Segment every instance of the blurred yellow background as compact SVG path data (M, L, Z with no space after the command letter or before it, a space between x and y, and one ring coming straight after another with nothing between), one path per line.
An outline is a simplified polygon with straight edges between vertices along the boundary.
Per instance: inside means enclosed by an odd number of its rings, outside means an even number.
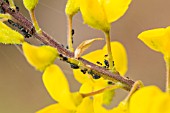
M144 45L141 41L137 39L138 34L143 31L149 29L161 27L165 27L170 25L170 13L169 15L170 7L170 0L133 0L132 4L126 14L119 20L112 24L111 34L112 40L120 41L126 47L128 56L129 64L129 69L126 75L130 78L136 80L142 80L145 85L156 85L164 90L165 84L165 67L163 59L161 54L153 51ZM11 45L4 45L0 44L0 113L33 113L38 110L54 102L48 94L42 82L41 75L43 75L28 64L23 56L15 46ZM59 42L66 45L66 35L67 31L66 26L66 16L64 12L65 6L67 0L39 0L39 4L36 8L36 12L37 18L42 29L55 38ZM78 46L82 41L87 39L99 37L104 37L102 32L91 28L84 24L80 13L74 17L73 27L75 31L74 40L74 47ZM79 86L79 85L74 79L71 71L68 64L62 62L58 60L57 62L61 67L69 80L70 85L72 91L77 91ZM106 42L96 42L85 52L87 53L93 50L102 48ZM19 6L22 13L28 17L28 13L23 6L22 0L14 0L17 6ZM122 95L117 95L113 101L114 105L126 95L125 91L120 91Z

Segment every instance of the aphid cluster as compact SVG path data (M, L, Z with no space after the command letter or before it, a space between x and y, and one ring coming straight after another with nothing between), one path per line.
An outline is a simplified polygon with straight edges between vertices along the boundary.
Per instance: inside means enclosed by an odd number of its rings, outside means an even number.
M109 64L108 60L104 59L103 64L101 62L97 61L96 63L102 66L104 63L104 66L103 67L107 69L109 68ZM108 55L104 55L105 58L109 56ZM114 65L114 60L113 62L113 67Z
M70 64L71 68L74 69L79 69L79 66L75 64L71 63Z
M69 62L67 57L66 57L61 54L59 54L60 60L62 60L68 62L70 64L71 68L75 69L79 69L79 66L73 63L71 63Z
M72 29L72 33L71 31L72 35L72 38L71 36L72 41L72 45L74 41L73 40L73 36L75 33L74 29ZM69 49L68 45L66 45L66 49Z
M26 39L27 38L28 38L32 36L33 35L29 34L27 30L22 26L16 23L11 20L8 19L8 23L13 26L19 29Z
M89 73L88 74L92 75L93 79L98 79L102 77L96 74L91 70L87 72Z
M73 42L74 37L73 37L75 32L73 28L72 31L72 45L74 41Z

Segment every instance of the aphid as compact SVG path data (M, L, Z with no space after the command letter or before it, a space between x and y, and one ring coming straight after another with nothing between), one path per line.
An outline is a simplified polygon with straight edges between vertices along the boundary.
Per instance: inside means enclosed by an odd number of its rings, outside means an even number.
M72 39L72 45L74 42L72 37Z
M114 65L114 61L112 61L113 63L113 67Z
M19 11L19 7L15 5L16 9L16 11L20 12Z
M67 57L63 57L63 61L67 61L69 59Z
M46 44L42 43L39 45L43 46Z
M104 60L105 65L108 67L109 67L109 64L108 60Z
M66 49L69 49L68 45L67 44Z
M23 28L20 29L21 31L25 37L26 38L28 38L32 36L27 32L29 31L27 31Z
M102 63L98 61L96 63L100 65L102 65Z
M61 44L62 47L65 47L63 46L65 45Z
M3 0L8 4L9 4L9 1L7 0Z
M14 13L16 11L14 9L10 8L9 9L10 11Z
M84 69L80 71L84 74L86 74L87 70L88 69Z
M3 14L6 12L1 8L0 9L0 13ZM0 6L1 6L1 5L0 4Z
M79 69L79 66L75 65L77 64L70 63L71 68L75 69Z
M87 72L89 73L87 74L93 75L94 74L91 70Z
M93 77L95 79L99 79L101 77L98 75L94 74Z
M59 54L59 57L63 57L63 55L61 54Z
M103 66L105 68L109 68L107 66Z
M107 54L103 57L107 57L108 55Z
M109 86L110 85L111 85L115 84L111 81L108 81Z
M72 36L73 36L75 32L74 33L74 29L72 29Z

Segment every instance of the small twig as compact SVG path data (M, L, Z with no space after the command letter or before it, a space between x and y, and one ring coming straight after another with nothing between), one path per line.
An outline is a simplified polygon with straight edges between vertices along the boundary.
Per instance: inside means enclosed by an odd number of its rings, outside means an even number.
M99 94L109 90L117 89L122 87L123 86L119 85L114 84L116 85L111 85L96 91L91 92L86 94L81 94L83 98L96 95L97 94Z
M42 35L36 33L32 23L25 17L19 12L11 9L9 6L10 5L6 3L2 0L0 0L0 2L1 6L5 13L8 13L22 26L32 35L36 38L38 39L45 44L57 48L58 52L69 58L73 58L74 60L74 54L63 47L60 43L53 39L53 38L43 31L42 30ZM114 74L108 70L102 67L100 67L82 58L78 58L79 61L84 64L84 68L87 68L91 70L95 73L103 77L104 78L114 81L120 82L120 83L124 84L123 90L124 89L130 91L134 83L134 81L121 76L118 74Z

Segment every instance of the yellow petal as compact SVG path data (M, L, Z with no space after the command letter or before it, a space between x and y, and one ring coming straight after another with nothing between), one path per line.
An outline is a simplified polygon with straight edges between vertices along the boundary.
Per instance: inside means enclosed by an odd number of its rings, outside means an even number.
M80 0L68 0L66 6L65 10L66 14L72 16L78 12L80 8L79 3Z
M128 67L128 63L126 51L123 45L119 42L114 41L116 42L111 42L111 46L112 54L114 62L114 65L116 69L120 74L120 75L124 76L127 71ZM104 53L107 54L107 51L106 44L103 48Z
M101 97L104 97L100 94L99 94L95 96L93 104L94 108L94 112L97 113L109 113L109 110L105 109L102 105L101 103L103 102L103 98Z
M24 54L28 62L38 70L42 71L48 66L53 63L56 58L58 54L57 49L54 48L50 46L38 46L40 47L32 45L31 45L25 42L24 42L22 47L23 49Z
M22 44L20 43L24 42L24 38L21 34L14 30L13 30L5 24L2 22L0 22L0 43L9 44Z
M72 113L73 111L66 109L59 104L53 104L51 105L46 107L36 112L37 113Z
M78 106L77 111L76 113L94 113L93 106L93 102L89 97L85 97L87 98L84 98L80 105Z
M91 80L87 81L81 85L79 92L83 94L85 94L89 93L93 91L93 85L94 85L93 81L89 81Z
M38 3L39 0L23 0L23 3L26 9L30 11L34 9Z
M107 21L107 18L105 14L103 6L100 4L99 0L81 0L80 5L80 10L81 12L85 23L94 28L101 30L108 31L110 29L110 25Z
M47 90L53 99L60 103L60 105L61 105L66 108L71 110L76 109L76 107L71 93L69 87L67 80L61 69L56 65L53 64L46 68L46 69L43 75L43 79L42 77L45 86Z
M167 41L168 33L167 35L167 30L164 28L156 28L158 29L154 29L145 31L138 35L138 38L144 42L147 46L156 51L161 52L164 46L166 41Z
M84 58L90 61L91 62L96 64L97 61L102 61L103 63L104 59L104 52L103 54L102 50L97 50L92 52L91 52L83 56L83 58ZM89 73L84 74L79 70L73 70L74 76L77 81L81 83L85 83L87 80L92 79L92 76L88 74Z
M128 107L128 103L123 101L121 102L120 102L118 106L112 109L111 113L129 113Z
M150 111L152 111L149 113L170 113L170 106L169 108L170 104L170 95L166 93L162 93L161 95L157 96L153 102L153 104Z
M161 96L162 93L160 89L155 86L148 86L143 88L142 88L135 92L132 96L130 100L129 107L129 109L130 113L150 113L150 109L152 106L154 102L154 100L157 100L157 97Z
M131 0L104 0L103 5L105 12L107 17L108 23L111 23L117 20L124 15L124 14L127 10L129 5L131 2Z

